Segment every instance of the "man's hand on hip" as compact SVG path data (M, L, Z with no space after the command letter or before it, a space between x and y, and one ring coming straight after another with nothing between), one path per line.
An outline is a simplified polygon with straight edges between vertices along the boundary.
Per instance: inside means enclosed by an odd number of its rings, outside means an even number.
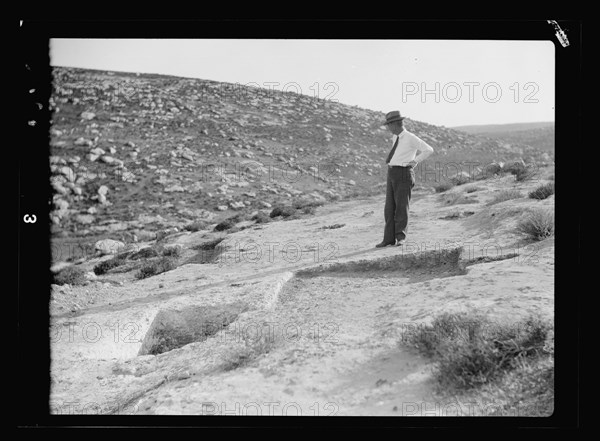
M412 168L416 167L417 164L419 164L415 161L413 160L409 162L408 162L407 166L410 166Z

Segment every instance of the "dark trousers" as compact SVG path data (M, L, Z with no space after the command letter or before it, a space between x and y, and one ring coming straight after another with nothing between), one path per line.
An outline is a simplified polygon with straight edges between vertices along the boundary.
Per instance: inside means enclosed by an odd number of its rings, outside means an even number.
M415 177L413 167L405 167L396 166L392 167L388 167L387 180L386 199L384 211L385 223L384 236L383 243L395 243L396 239L400 240L405 239L408 229L409 204L411 197L411 191L415 184Z

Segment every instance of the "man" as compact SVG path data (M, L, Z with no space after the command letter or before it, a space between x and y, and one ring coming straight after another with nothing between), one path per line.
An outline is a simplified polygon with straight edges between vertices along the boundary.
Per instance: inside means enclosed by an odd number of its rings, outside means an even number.
M386 201L384 211L385 225L383 241L375 246L379 248L391 245L401 246L405 242L408 229L408 222L409 204L411 197L411 191L415 184L414 167L434 152L433 148L403 127L403 121L405 117L401 116L399 111L392 111L386 114L386 120L384 124L393 135L392 142L393 146L387 158L387 178Z

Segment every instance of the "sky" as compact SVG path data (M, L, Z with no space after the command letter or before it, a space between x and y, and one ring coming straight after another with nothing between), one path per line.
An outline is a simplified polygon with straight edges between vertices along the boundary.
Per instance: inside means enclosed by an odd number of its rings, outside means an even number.
M140 73L154 73L210 80L296 92L383 112L397 110L411 119L448 127L467 125L554 121L555 89L555 46L551 41L449 40L315 40L195 39L52 39L50 43L51 65Z

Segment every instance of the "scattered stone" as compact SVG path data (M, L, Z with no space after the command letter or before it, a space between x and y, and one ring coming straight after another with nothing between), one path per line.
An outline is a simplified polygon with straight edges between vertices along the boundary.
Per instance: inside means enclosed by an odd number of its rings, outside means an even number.
M134 230L133 233L136 236L138 241L143 242L154 240L155 240L157 236L158 235L154 232L143 230Z
M99 148L95 148L91 150L90 153L95 155L97 156L101 156L106 154L106 153L103 149Z
M89 112L85 111L87 112L82 112L80 116L81 118L86 120L90 120L94 119L96 115L92 112Z
M69 206L69 203L63 199L58 199L54 201L54 205L56 209L56 214L62 217L62 215L66 214Z
M85 138L79 137L74 143L75 145L80 146L86 146L90 147L93 146L93 141L84 139Z
M236 209L240 209L245 207L245 204L242 202L231 202L230 204L231 208Z
M181 156L183 158L190 161L194 161L194 159L192 155L188 153L182 153Z
M76 175L74 171L69 167L67 166L63 166L59 171L61 174L65 176L68 180L68 181L73 182L75 181Z
M94 245L94 249L102 255L113 254L117 253L125 247L125 245L123 242L110 239L105 239L97 241Z

